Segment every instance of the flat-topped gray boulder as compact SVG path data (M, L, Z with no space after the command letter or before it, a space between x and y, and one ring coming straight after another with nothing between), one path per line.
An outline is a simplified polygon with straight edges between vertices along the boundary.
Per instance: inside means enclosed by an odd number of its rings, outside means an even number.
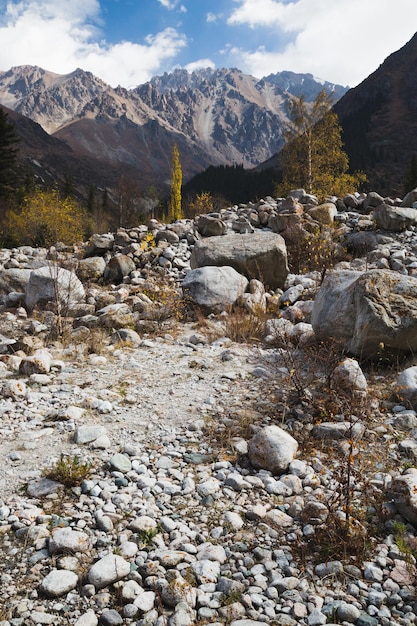
M102 256L108 251L112 249L114 245L114 235L110 233L104 234L93 234L86 246L84 253L85 257Z
M5 269L0 272L0 294L8 294L11 292L24 292L30 276L32 269L20 268L12 268L8 269Z
M229 266L222 267L210 266L207 266L191 270L187 273L182 283L182 288L186 297L190 298L192 302L209 310L216 311L227 310L244 294L249 283L247 279L233 268Z
M199 240L195 244L190 260L191 268L195 269L205 266L230 266L250 280L254 278L258 279L271 289L282 288L288 275L287 254L285 241L279 234L270 232L259 232L251 234L233 234Z
M373 215L377 228L384 230L395 232L401 232L414 225L417 224L417 209L406 207L394 207L383 203L373 210Z
M25 292L25 303L28 311L32 311L38 303L54 302L67 310L74 304L85 300L85 291L83 285L74 272L65 269L53 264L32 271L27 282Z
M335 271L328 273L316 296L313 308L311 322L317 338L322 339L336 338L346 340L346 349L358 357L374 357L382 348L398 351L413 351L417 349L417 278L401 274L388 270L375 270L364 272L347 270Z

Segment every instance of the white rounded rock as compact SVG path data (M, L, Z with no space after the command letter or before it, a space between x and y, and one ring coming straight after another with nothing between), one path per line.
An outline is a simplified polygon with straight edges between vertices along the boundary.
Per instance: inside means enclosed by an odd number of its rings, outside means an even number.
M270 471L274 474L279 474L285 472L289 465L294 459L297 451L298 445L297 441L289 434L277 426L273 425L264 428L257 433L249 442L249 459L253 466L258 469L265 469Z
M95 563L90 569L88 575L88 582L94 585L98 590L126 577L130 572L130 563L118 555L112 554L108 554Z
M50 597L59 597L66 594L77 586L78 582L78 578L77 574L71 571L63 570L53 570L42 580L40 587L41 592Z

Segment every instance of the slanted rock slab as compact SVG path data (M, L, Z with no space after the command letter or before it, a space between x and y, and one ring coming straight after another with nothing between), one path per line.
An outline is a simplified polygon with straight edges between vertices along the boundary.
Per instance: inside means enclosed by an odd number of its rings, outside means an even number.
M65 269L55 265L49 265L32 271L27 282L25 292L25 301L27 310L32 311L38 303L53 302L58 302L65 309L69 308L72 304L84 301L85 297L85 291L83 285L74 272Z
M346 340L346 349L356 356L372 358L376 356L380 350L389 349L397 351L415 351L417 347L417 278L388 270L374 270L363 272L345 270L328 273L315 299L311 321L316 336L319 340L333 338Z

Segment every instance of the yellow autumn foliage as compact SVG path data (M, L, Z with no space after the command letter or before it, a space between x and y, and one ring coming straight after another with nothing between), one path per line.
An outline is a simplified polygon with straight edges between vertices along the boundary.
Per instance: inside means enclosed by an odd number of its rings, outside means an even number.
M171 223L183 218L182 203L181 191L182 185L182 170L177 146L176 143L173 147L171 165L171 173L170 177L171 181L171 192L169 201L167 221Z
M70 197L62 198L57 189L51 190L36 190L23 200L20 210L16 211L9 211L5 220L5 230L8 236L19 245L26 244L34 246L44 246L48 247L60 241L68 245L84 239L85 233L89 226L89 219L87 214L75 199Z

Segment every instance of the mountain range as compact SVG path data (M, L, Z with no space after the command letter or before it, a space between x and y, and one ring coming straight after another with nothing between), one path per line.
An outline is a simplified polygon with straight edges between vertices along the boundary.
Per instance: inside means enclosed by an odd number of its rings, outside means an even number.
M91 73L78 69L68 75L59 75L35 66L19 66L0 73L0 103L12 111L18 134L24 134L23 151L29 143L30 153L25 155L36 166L45 164L46 176L70 175L84 197L92 183L99 187L114 187L122 174L138 183L142 190L151 185L162 188L169 183L172 147L176 143L180 153L184 182L211 165L241 165L252 169L284 145L284 134L289 124L288 103L304 89L307 100L313 100L323 87L338 100L347 88L314 79L313 75L282 72L259 80L236 69L203 69L190 73L183 69L159 76L134 89L112 88ZM28 119L37 124L30 139Z
M259 79L235 69L201 69L191 73L181 69L156 77L134 89L112 88L94 75L81 69L65 75L56 74L35 66L19 66L0 73L0 104L6 107L21 139L21 157L46 181L61 181L69 175L80 195L87 197L89 187L114 189L122 176L133 181L144 191L151 186L166 190L169 183L172 147L178 145L185 183L210 166L235 165L258 170L268 167L276 168L289 122L288 109L291 99L302 95L311 102L324 87L335 100L334 109L342 126L344 143L352 171L359 169L367 174L369 187L387 195L402 195L406 172L417 152L415 139L417 132L417 33L404 47L391 55L367 78L353 90L316 79L312 75L281 72Z

